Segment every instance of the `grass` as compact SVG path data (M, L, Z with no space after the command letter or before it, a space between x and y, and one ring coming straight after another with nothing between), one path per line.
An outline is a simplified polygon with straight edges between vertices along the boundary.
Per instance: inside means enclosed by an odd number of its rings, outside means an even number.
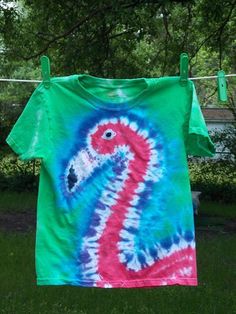
M202 201L200 206L199 213L199 214L203 214L211 216L225 217L230 218L235 218L236 216L236 203L230 204L224 204L213 202Z
M163 314L236 314L236 283L235 279L236 271L236 233L204 232L197 229L196 234L198 273L199 283L198 287L174 286L139 289L110 289L88 288L68 286L36 286L35 261L35 231L20 233L0 232L0 250L1 254L0 263L0 313L15 314L50 314L71 313L82 314L154 314L158 313ZM197 223L202 226L211 224L217 227L222 225L224 221L236 217L235 204L229 205L201 201ZM9 212L14 213L29 210L36 210L37 193L22 193L2 192L0 200L0 212ZM209 216L205 222L205 215Z
M19 212L29 210L34 210L36 209L37 201L37 192L33 193L34 192L23 192L1 191L0 204L0 212Z
M236 285L235 280L236 270L235 266L236 256L235 235L197 235L197 252L199 287L174 286L142 289L109 289L87 288L68 286L35 286L34 250L35 232L31 232L27 234L12 234L0 233L0 240L1 252L4 252L0 261L1 268L0 277L0 293L1 297L0 304L0 313L12 313L16 314L27 313L57 314L62 313L98 314L102 313L116 314L129 313L152 314L156 313L167 314L183 313L190 314L221 314L225 313L230 314L236 313L236 301L235 297Z

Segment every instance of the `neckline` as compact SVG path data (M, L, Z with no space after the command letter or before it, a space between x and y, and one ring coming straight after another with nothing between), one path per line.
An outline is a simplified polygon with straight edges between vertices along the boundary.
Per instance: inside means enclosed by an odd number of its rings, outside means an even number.
M126 79L124 78L102 78L87 74L75 74L74 77L77 91L79 90L83 95L91 104L95 109L106 110L118 111L127 110L139 104L141 100L146 94L154 84L150 83L154 80L143 77ZM135 84L144 83L145 87L140 92L133 96L123 100L124 101L117 101L118 97L117 95L115 102L114 99L109 100L105 100L95 95L88 90L80 81L84 78L90 83L94 84L94 86L99 86L109 88L121 88L125 86L135 86Z

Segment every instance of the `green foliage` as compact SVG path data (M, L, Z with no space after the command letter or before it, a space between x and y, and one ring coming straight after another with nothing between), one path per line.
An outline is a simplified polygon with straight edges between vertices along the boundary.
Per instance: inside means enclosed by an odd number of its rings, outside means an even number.
M36 67L40 55L47 53L52 60L52 70L55 75L65 75L75 72L83 72L88 70L95 75L104 76L116 76L159 75L174 75L178 73L179 63L179 56L182 51L186 51L190 54L192 71L202 55L212 60L214 69L218 68L222 63L235 65L235 52L235 40L234 35L236 26L235 15L235 3L228 1L223 2L218 0L213 3L209 0L193 1L132 1L128 2L109 0L87 2L61 1L51 1L26 0L18 3L12 10L5 8L0 15L1 39L4 46L2 57L11 62L30 60ZM208 71L213 68L209 66L204 70Z
M21 113L27 101L35 88L36 88L37 84L29 83L2 82L1 82L0 83L0 146L6 145L5 140L12 127ZM4 78L23 79L40 79L40 70L38 66L36 67L33 66L32 62L13 62L14 66L12 69L9 60L0 67L0 76Z
M22 191L37 191L38 188L39 178L40 161L36 160L25 162L22 161L13 153L5 155L3 153L0 160L0 190L5 191L4 190L21 192Z
M36 87L38 83L26 83L4 82L0 82L1 86L0 93L0 104L10 105L15 104L25 104L31 94ZM8 72L7 70L8 64L6 64L0 68L0 73L1 77L5 78L20 79L28 79L41 80L39 61L36 67L32 62L15 62L14 65L15 66L14 70Z
M97 76L114 77L154 77L179 74L179 54L184 51L188 52L190 59L190 76L214 75L222 67L228 73L236 71L236 60L235 56L236 4L230 1L211 1L207 0L195 1L128 1L110 1L106 0L89 2L83 1L75 2L71 0L65 1L39 0L26 0L13 2L0 2L0 76L5 77L35 79L41 79L39 57L46 53L51 59L51 71L53 76L60 76L84 72ZM13 125L20 111L16 111L16 107L22 109L36 85L27 83L12 83L0 82L0 127L6 128L0 131L4 135L9 131L7 127ZM216 84L215 80L195 82L200 100L203 106L210 103L218 104ZM234 109L236 117L235 88L236 79L230 78L228 84L230 98L227 105ZM1 137L1 145L5 144Z
M189 166L191 185L192 190L202 191L201 199L206 200L210 200L215 202L226 203L235 203L236 187L236 167L235 162L230 162L227 160L207 160L203 158L200 158L194 161L193 160L189 162Z

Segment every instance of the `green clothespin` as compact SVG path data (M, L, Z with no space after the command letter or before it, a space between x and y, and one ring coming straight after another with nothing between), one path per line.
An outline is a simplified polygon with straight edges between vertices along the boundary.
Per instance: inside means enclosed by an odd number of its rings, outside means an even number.
M227 84L225 76L225 72L222 70L221 70L217 72L217 76L218 92L218 100L221 102L227 102L228 98L227 97Z
M41 64L41 69L43 81L43 83L45 87L45 88L49 88L50 86L50 62L48 57L47 56L43 56L40 58Z
M189 62L188 58L188 54L186 53L181 53L180 58L180 83L181 85L185 85L187 83L188 77L188 62Z

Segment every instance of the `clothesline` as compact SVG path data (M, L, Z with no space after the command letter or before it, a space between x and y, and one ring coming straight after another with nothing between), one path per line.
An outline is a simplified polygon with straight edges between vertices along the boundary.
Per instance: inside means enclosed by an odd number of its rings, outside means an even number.
M0 78L0 81L11 82L17 82L34 83L39 83L43 81L41 80L36 80L20 79L14 79ZM213 79L217 78L217 75L213 75L215 76L209 76L195 77L188 78L191 80L199 80L203 79L201 80L208 79ZM236 74L228 74L226 75L224 76L226 77L236 77Z

